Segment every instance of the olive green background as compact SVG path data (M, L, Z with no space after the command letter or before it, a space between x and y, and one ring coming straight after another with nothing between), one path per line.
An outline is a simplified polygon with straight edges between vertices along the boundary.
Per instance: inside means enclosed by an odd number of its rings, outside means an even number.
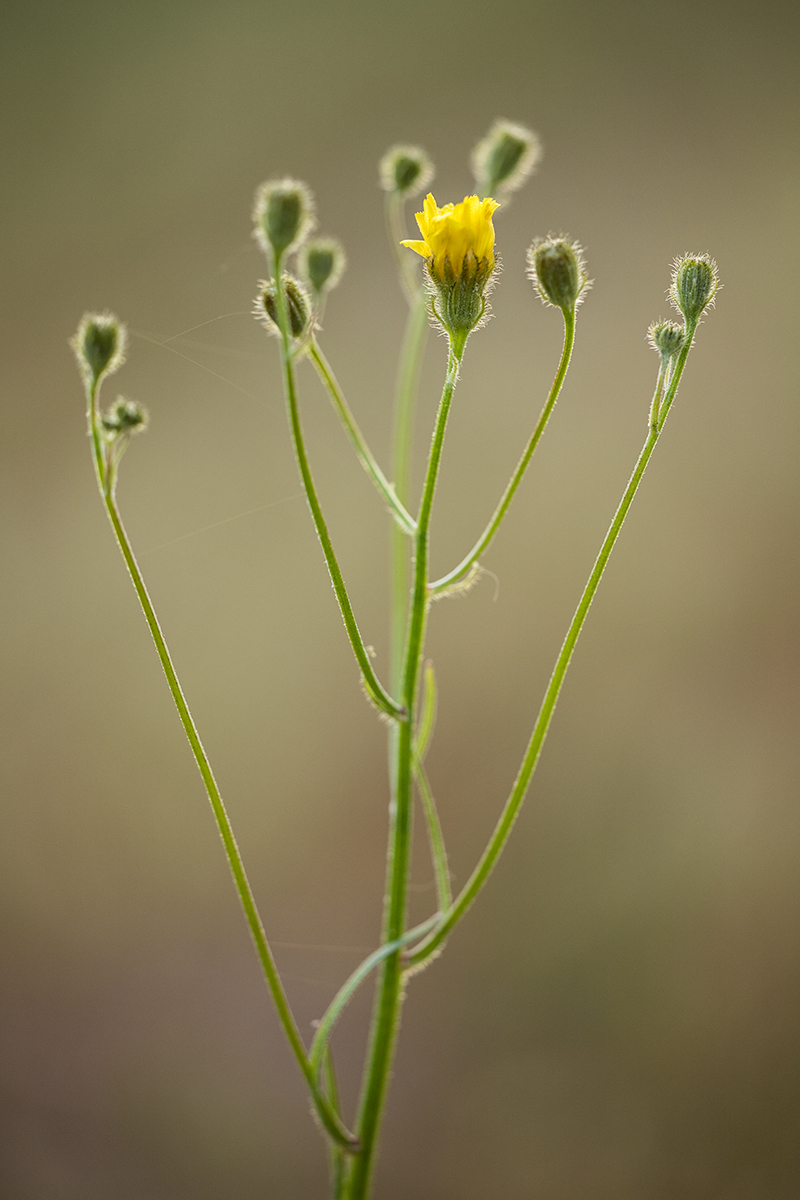
M797 288L800 196L797 4L562 0L441 3L26 3L2 6L2 641L2 1195L10 1200L309 1200L326 1195L325 1152L260 978L199 779L96 493L70 337L84 309L113 309L132 329L129 365L109 384L149 406L152 429L126 455L119 501L225 796L303 1030L378 936L386 819L385 730L365 703L292 462L275 347L248 313L264 263L249 234L252 193L263 178L295 174L316 192L321 229L346 243L350 267L326 314L323 342L380 460L387 461L393 371L405 313L384 233L376 161L393 141L420 142L435 159L440 204L471 191L468 151L498 115L535 127L546 149L538 175L495 221L503 264L491 323L470 340L434 510L433 569L447 570L484 525L537 414L557 362L561 321L534 298L522 267L532 237L567 231L585 244L594 288L580 312L575 360L551 427L486 565L492 571L467 598L435 606L429 633L442 699L430 766L458 884L466 878L510 786L562 635L643 438L656 365L644 332L669 310L665 295L675 254L710 251L725 286L700 331L676 405L586 626L526 808L486 892L432 968L410 984L377 1181L377 1200L793 1200L800 1192L800 698ZM387 676L387 520L307 366L300 378L310 454L361 626ZM350 1010L335 1043L348 1107L352 1105L369 1006L367 993ZM417 429L417 480L444 371L445 343L431 337ZM434 898L422 836L414 862L413 912L424 917Z

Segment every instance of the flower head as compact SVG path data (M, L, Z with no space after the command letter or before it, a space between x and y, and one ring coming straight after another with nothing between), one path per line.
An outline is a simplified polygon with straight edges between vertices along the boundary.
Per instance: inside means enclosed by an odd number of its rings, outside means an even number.
M490 197L480 201L476 195L465 198L460 204L448 204L440 209L430 192L424 201L423 212L416 214L416 219L424 240L406 240L401 243L425 258L431 289L431 312L447 332L453 350L460 358L467 337L482 321L486 308L485 292L495 266L493 214L500 205Z
M447 273L445 262L449 262L449 270L456 277L462 273L465 259L472 257L479 262L488 261L488 272L494 268L494 232L492 217L499 205L491 196L481 201L476 195L465 198L460 204L448 204L440 209L430 192L425 199L422 212L415 215L423 240L406 240L401 243L427 259L432 259L431 271L443 279Z

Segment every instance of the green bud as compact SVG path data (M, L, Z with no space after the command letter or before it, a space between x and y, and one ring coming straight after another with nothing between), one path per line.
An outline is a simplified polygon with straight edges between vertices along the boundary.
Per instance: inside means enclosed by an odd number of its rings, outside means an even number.
M665 364L680 352L686 342L686 332L684 327L672 321L660 321L652 324L648 331L648 339Z
M97 385L101 378L117 371L124 361L127 338L127 328L112 314L87 313L82 318L77 331L70 343L76 355L79 367L88 385L92 387Z
M585 292L590 285L585 274L585 266L580 245L576 242L549 237L535 240L527 252L528 274L544 302L560 308L565 312L574 310L581 301Z
M314 293L318 295L335 287L339 281L346 265L346 258L341 244L334 239L316 239L303 246L300 258L300 271Z
M696 323L707 307L712 304L719 283L716 263L709 255L681 257L675 261L670 297L674 305L683 315L687 322Z
M541 145L536 135L523 126L503 120L499 120L494 123L486 137L477 144L472 153L472 167L480 194L494 197L519 189L530 174L541 157Z
M148 415L146 409L136 401L124 399L121 395L100 419L104 430L112 437L135 432L141 432L146 429L148 422Z
M254 206L255 236L264 251L278 257L298 248L307 236L314 224L313 201L311 194L304 184L290 178L278 181L267 181L257 189Z
M404 198L410 197L424 190L434 177L434 166L425 151L416 146L398 145L389 149L382 159L379 166L381 186L385 191L396 194Z
M282 279L287 306L291 336L296 339L302 337L307 331L309 323L311 306L308 295L300 281L287 274L283 274ZM260 288L255 304L254 313L270 332L280 337L280 323L278 309L276 280L261 281Z

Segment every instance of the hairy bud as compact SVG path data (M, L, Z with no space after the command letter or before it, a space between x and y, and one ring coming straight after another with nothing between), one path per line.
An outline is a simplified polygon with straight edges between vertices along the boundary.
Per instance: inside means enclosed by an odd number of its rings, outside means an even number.
M386 191L405 198L418 194L428 186L434 177L434 167L429 157L424 150L416 146L398 145L389 149L380 162L379 169L381 186Z
M334 239L325 238L308 242L302 249L300 257L300 270L303 277L308 283L314 293L318 295L335 287L338 283L345 268L346 258L341 244Z
M255 237L264 251L277 257L297 249L307 236L314 224L314 207L311 193L303 183L288 178L280 181L268 181L257 189L254 206Z
M145 408L136 401L125 399L120 396L101 418L102 427L111 437L138 432L142 432L147 428L148 420L148 414Z
M522 125L503 120L497 120L485 138L478 143L472 153L472 168L481 194L495 197L517 190L532 172L542 154L541 145L536 135Z
M562 238L549 237L535 240L527 252L528 273L543 301L566 312L573 311L583 298L584 293L590 285L585 274L585 266L580 245Z
M719 282L716 263L709 255L700 256L683 256L675 261L670 297L674 305L683 315L687 322L696 323L706 308L712 304Z
M112 314L87 313L82 318L77 331L70 343L76 355L81 372L87 384L93 388L105 376L116 372L124 361L127 338L127 328Z
M648 331L648 339L651 345L661 357L665 364L670 360L678 355L686 342L686 332L684 327L672 321L660 321L652 324Z
M285 273L282 278L288 313L290 335L296 339L301 337L307 332L310 319L310 303L308 295L300 281ZM254 309L254 314L268 330L276 336L280 336L280 323L278 307L276 280L261 281Z

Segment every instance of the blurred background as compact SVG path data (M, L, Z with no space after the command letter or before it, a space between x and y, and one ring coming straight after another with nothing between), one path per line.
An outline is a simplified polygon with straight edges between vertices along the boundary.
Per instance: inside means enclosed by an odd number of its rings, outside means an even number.
M384 229L376 162L394 141L419 142L433 155L440 203L472 191L469 150L500 115L537 129L545 148L538 174L495 221L503 267L489 326L471 339L451 423L433 529L433 570L448 570L481 530L533 424L558 361L561 319L538 302L523 274L524 250L535 235L566 232L584 242L595 287L580 312L574 365L545 440L475 591L433 609L429 641L440 684L439 728L428 760L458 885L467 877L510 787L562 636L643 438L657 360L644 339L649 322L670 312L665 294L675 254L710 251L725 287L700 330L678 400L587 623L526 808L486 892L433 967L410 984L375 1193L385 1200L785 1200L800 1195L800 710L798 392L798 8L791 0L755 3L553 0L369 3L7 1L3 8L2 492L3 646L1 911L2 1195L10 1200L305 1200L326 1195L326 1156L257 968L208 805L93 482L80 385L67 341L84 310L112 308L132 329L129 363L107 388L147 404L152 428L126 455L119 501L232 817L303 1031L378 936L386 824L385 731L365 702L294 470L274 343L248 315L264 263L249 234L252 193L262 179L292 173L316 192L322 231L343 239L350 268L328 307L322 341L378 458L387 464L393 375L405 314ZM361 626L387 676L388 521L308 367L300 380L310 455ZM335 1043L347 1105L352 1106L369 1013L367 992L350 1009ZM417 427L417 482L445 366L444 342L430 338ZM413 915L425 916L434 897L422 836L414 862Z

